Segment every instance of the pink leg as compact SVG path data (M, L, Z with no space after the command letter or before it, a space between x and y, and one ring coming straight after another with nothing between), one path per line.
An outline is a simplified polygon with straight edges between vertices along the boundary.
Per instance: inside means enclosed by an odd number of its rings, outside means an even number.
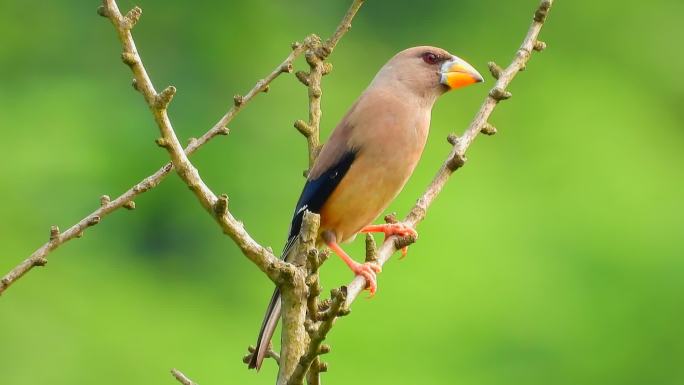
M408 225L403 223L390 223L392 224L374 225L370 225L363 228L360 232L367 233L380 232L384 233L386 237L394 235L403 236L407 236L411 235L417 238L418 234L415 229ZM407 246L401 249L403 259L407 254L408 248Z
M377 283L376 274L382 270L380 265L374 262L367 262L362 264L355 261L339 246L334 235L328 232L324 232L323 238L328 247L343 260L352 271L357 275L363 276L367 283L367 287L370 292L370 297L374 296L377 290Z

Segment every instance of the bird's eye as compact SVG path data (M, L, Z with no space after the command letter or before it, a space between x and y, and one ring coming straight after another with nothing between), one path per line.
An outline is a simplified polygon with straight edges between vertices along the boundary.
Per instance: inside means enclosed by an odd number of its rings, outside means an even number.
M422 57L423 61L428 64L433 65L438 63L439 61L439 59L437 55L431 52L428 52L422 55Z

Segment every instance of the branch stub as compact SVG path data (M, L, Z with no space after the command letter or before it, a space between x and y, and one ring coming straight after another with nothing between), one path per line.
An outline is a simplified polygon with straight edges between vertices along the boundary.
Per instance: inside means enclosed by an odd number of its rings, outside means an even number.
M459 138L455 133L450 133L447 137L447 142L454 146L458 144Z
M448 169L452 171L452 172L463 166L467 160L465 156L459 153L457 153L452 157L451 157L447 164Z
M52 241L58 238L60 234L60 231L58 226L54 225L50 227L50 235L49 239Z
M491 123L485 122L487 123L484 123L480 130L481 132L482 133L489 136L493 135L497 133L497 128L490 124Z
M307 123L300 119L294 122L294 127L303 135L307 138L313 134L313 130L312 129Z
M229 199L227 195L228 194L221 194L218 198L214 206L214 211L217 215L222 216L226 215L228 210L228 205Z
M96 11L99 16L108 18L109 16L107 10L107 8L103 5L99 5L101 6L98 6Z
M308 73L303 71L297 71L295 74L296 78L304 85L308 87L310 84L310 78Z
M547 44L543 41L537 40L539 41L536 41L533 47L533 49L537 52L541 52L545 50L547 46Z
M96 215L93 215L88 219L87 226L92 226L97 225L100 221L101 220L100 216Z
M488 67L490 72L494 78L498 80L502 74L503 70L499 65L492 61L488 63Z
M129 66L133 66L137 63L137 59L136 55L130 52L123 52L121 56L124 63Z
M552 4L552 0L542 0L542 1L539 6L535 13L534 19L536 22L543 23L545 20L548 14L548 12Z
M155 141L156 145L163 148L168 148L169 145L167 140L165 138L161 137L162 138L156 138Z
M491 97L497 101L505 100L509 99L512 95L510 92L503 89L499 87L496 87L491 90L489 94L490 96Z
M124 28L129 30L133 28L140 18L141 14L142 14L142 10L140 7L136 6L135 7L128 11L124 17L123 19L124 23L123 26Z
M167 108L174 96L176 92L176 88L173 86L168 86L160 93L156 96L155 101L155 106L160 109L167 109Z

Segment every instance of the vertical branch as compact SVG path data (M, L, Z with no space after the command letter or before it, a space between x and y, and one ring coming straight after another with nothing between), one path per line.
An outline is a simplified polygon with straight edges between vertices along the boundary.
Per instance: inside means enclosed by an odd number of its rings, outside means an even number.
M319 302L319 296L322 290L320 285L319 270L320 267L330 255L330 251L327 249L321 252L312 252L308 254L307 269L308 273L307 282L308 289L307 312L307 316L305 326L310 338L315 338L314 334L322 318L321 310L329 307L329 300L323 303ZM325 371L325 364L320 361L317 356L310 366L306 376L308 385L318 385L320 382L320 373Z
M309 164L305 176L313 165L322 147L320 142L321 102L322 94L321 83L322 77L329 74L332 70L332 64L325 61L333 51L341 38L351 27L352 20L364 2L364 0L354 0L347 12L333 34L324 44L316 34L308 35L303 45L306 50L305 57L309 66L309 72L300 71L296 72L297 79L308 88L309 106L309 117L308 122L301 120L295 121L294 126L307 139Z
M189 379L187 376L177 369L176 370L175 368L171 370L171 373L175 379L179 382L184 385L198 385L198 384Z
M300 267L292 270L293 274L280 285L282 306L282 328L281 347L277 385L285 385L291 377L301 357L305 352L310 343L309 336L306 330L307 299L306 270L305 266L308 256L316 253L316 241L320 224L320 216L307 211L304 216L299 236L292 253L295 257L293 263Z
M305 353L300 358L296 368L286 385L300 385L311 368L313 372L309 377L310 383L320 381L317 377L318 373L327 371L327 365L318 360L318 356L330 352L330 346L322 344L334 323L338 317L348 315L350 311L345 306L347 295L347 287L342 287L331 290L331 297L324 308L320 313L318 317L320 321L308 325L310 342ZM312 366L316 363L315 367Z
M321 85L322 76L329 73L333 66L329 63L325 63L323 58L318 55L321 46L321 39L317 35L313 34L305 38L304 47L306 48L305 55L306 60L310 68L308 72L300 71L296 72L296 76L299 81L306 86L308 90L309 108L309 117L308 122L301 120L295 121L294 126L306 138L308 147L308 169L310 170L314 163L321 149L320 139L321 101L322 94Z

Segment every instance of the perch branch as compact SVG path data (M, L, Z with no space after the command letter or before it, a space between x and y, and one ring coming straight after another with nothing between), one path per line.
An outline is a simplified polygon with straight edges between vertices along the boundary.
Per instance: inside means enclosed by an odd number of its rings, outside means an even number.
M12 284L29 272L34 266L42 266L46 264L48 255L63 244L73 239L81 236L93 217L102 218L123 207L129 209L135 208L133 199L142 194L154 188L165 179L173 169L173 164L169 162L153 174L144 179L113 200L109 199L102 199L100 207L63 232L55 235L51 234L50 240L35 251L26 259L7 273L0 281L0 295ZM183 149L187 155L191 155L204 145L216 137L228 133L227 126L242 109L258 95L267 89L272 82L285 71L283 69L291 68L294 60L304 52L304 48L300 46L294 46L292 52L272 71L265 77L257 82L246 95L235 95L233 106L219 120L214 126L198 138L191 139L189 144ZM97 11L105 17L106 8L102 5ZM134 84L137 88L137 79Z
M159 146L166 149L178 174L198 199L207 212L212 215L223 229L238 245L246 256L262 270L281 289L283 326L282 343L279 365L278 384L286 384L308 344L308 337L304 327L307 305L306 297L305 269L295 267L304 265L304 260L300 265L296 259L288 263L276 258L270 250L266 249L251 239L242 226L230 215L226 196L217 197L201 178L198 171L190 161L184 151L173 128L167 113L168 107L176 92L175 87L169 86L161 92L157 92L146 71L138 52L130 30L135 23L130 21L129 15L134 15L135 21L139 19L142 10L136 7L125 16L121 14L115 0L104 0L102 14L109 18L117 31L123 47L122 57L133 73L135 87L143 96L150 109L162 136L156 141ZM306 257L315 247L318 224L318 216L313 220L311 215L305 215L304 223L293 255ZM307 41L307 47L321 46L316 42ZM235 97L236 106L242 103L242 98ZM291 66L287 66L282 72L291 72Z
M171 371L172 374L177 381L184 385L199 385L188 378L188 377L177 369L173 368Z
M474 140L481 131L493 133L488 124L488 120L496 106L500 101L507 99L511 96L506 89L516 75L525 67L533 52L542 50L546 45L541 43L538 38L552 4L553 0L542 0L535 13L534 18L526 36L511 63L503 70L495 65L490 65L497 80L495 84L467 129L459 138L450 134L450 142L453 146L451 152L430 184L406 217L404 222L414 227L424 219L429 207L439 194L453 172L465 164L465 153ZM377 252L377 262L383 266L393 253L415 240L398 238L397 236L391 236L386 239ZM367 284L363 277L357 276L347 287L346 305L350 306Z
M320 215L305 211L298 239L291 252L292 258L290 262L299 267L294 269L294 273L290 280L280 286L282 306L282 324L281 347L277 385L283 385L287 384L298 364L300 358L305 352L310 343L307 327L307 292L309 288L306 281L307 275L306 265L310 255L316 253L316 241L320 224Z

